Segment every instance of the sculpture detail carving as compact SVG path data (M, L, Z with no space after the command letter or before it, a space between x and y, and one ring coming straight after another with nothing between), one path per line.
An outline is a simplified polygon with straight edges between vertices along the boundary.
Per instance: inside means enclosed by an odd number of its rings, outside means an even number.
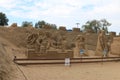
M74 51L75 57L80 55L80 52L83 52L84 54L85 50L85 39L82 35L78 35L75 40L75 53ZM83 54L82 53L82 55L83 55Z
M67 43L66 38L67 37L63 36L61 42L61 48L63 52L65 51L67 47Z
M51 35L53 34L49 32L45 32L39 31L38 35L37 33L33 33L29 35L28 35L27 39L28 49L34 49L36 53L46 53L46 50L58 50L64 52L65 52L65 51L67 48L67 43L66 36L60 35L59 38L57 36L53 35Z
M75 42L76 40L76 43L75 44L78 49L85 49L85 45L84 44L85 40L83 36L82 35L78 35L76 38Z
M103 56L104 54L106 57L109 49L110 43L106 40L108 40L105 34L105 31L103 30L101 30L98 35L98 40L96 50L96 55L102 55Z

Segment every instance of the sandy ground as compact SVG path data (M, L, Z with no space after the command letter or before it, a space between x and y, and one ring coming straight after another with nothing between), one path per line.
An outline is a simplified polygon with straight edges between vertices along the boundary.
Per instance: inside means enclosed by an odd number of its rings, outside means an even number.
M23 66L19 66L17 67L17 65L13 63L12 65L14 69L13 72L14 73L13 78L12 80L25 80L25 79L22 73L23 72L24 74L27 78L27 80L120 80L120 62L111 62L107 63L94 63L86 64L88 63L78 64L72 64L71 67L65 66L63 65L65 64L56 65L58 64L54 65L35 65ZM7 51L7 52L11 58L12 61L14 55L19 56L23 55L22 54L22 52L19 52L23 50L21 49L19 49L10 43L8 41L1 38L0 37L0 42L2 42L6 45L5 48ZM23 71L21 72L18 68L18 67Z
M63 65L46 65L30 66L20 66L20 67L24 72L28 79L29 80L120 80L120 71L119 66L120 68L120 62L115 62L111 63L105 63L101 64L103 63L82 64L72 64L72 66L70 67L66 67Z

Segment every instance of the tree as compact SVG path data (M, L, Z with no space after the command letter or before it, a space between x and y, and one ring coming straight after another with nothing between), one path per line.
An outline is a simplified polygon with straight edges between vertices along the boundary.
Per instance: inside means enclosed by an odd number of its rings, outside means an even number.
M53 29L57 29L57 26L55 24L51 24L46 22L43 20L41 21L37 21L39 22L35 23L35 28L43 28L44 26L48 26L52 28Z
M86 24L81 27L85 30L83 31L88 31L88 30L93 32L93 30L91 26L87 24Z
M102 30L106 30L104 31L108 33L108 26L111 26L111 22L110 24L106 19L101 19L100 21L102 26Z
M93 20L91 21L87 21L85 25L82 26L84 29L85 30L89 29L95 32L96 33L99 31L101 26L99 21L97 20Z
M95 31L93 32L98 33L99 30L105 30L105 32L108 32L108 26L110 26L112 24L110 23L105 19L100 19L102 20L97 20L87 21L85 25L82 26L82 27L85 31L89 29L90 30Z
M0 24L1 26L8 25L8 21L9 21L5 14L5 13L0 12Z
M43 21L37 21L39 22L35 23L35 28L42 28L45 24L46 26L46 22L42 20Z
M33 26L32 22L23 21L22 23L22 27L24 27Z
M56 24L48 24L50 23L46 24L53 29L57 29L57 28Z

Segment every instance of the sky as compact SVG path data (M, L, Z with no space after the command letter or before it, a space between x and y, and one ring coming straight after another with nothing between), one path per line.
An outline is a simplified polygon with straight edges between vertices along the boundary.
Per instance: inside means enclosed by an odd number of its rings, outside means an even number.
M58 26L66 26L67 29L71 29L75 27L77 27L76 23L80 23L79 28L83 25L88 21L96 19L97 20L105 19L112 24L109 28L109 31L116 31L118 34L120 31L120 0L8 0L0 0L0 12L1 12L5 13L9 20L9 25L13 24L11 23L16 23L19 25L21 25L23 21L33 22L33 24L41 20L43 20L49 23L55 24Z

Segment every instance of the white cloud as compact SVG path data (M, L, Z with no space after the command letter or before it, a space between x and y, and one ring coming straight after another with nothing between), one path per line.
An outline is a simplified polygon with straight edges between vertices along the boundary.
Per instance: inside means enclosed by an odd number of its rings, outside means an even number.
M6 0L0 0L0 7L4 8L5 9L10 9L16 7L15 2L16 4L15 0L8 0L10 1ZM13 5L13 3L14 3L14 4Z
M116 31L115 27L120 25L119 20L120 22L120 0L58 0L24 0L0 0L0 11L4 12L9 16L13 16L18 18L38 20L44 20L49 21L55 23L59 25L63 24L67 26L71 26L74 27L76 22L80 22L82 26L87 20L97 19L100 19L105 18L112 23L112 27L111 25L110 29L115 29Z

